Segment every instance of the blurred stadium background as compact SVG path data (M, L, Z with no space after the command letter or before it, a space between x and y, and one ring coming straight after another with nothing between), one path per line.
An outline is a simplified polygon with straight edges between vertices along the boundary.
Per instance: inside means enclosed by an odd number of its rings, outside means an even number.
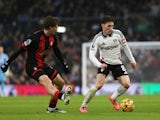
M134 0L130 1L126 0L94 0L90 1L82 0L0 0L0 43L4 45L6 53L10 55L20 44L20 42L24 40L28 34L32 33L35 30L40 28L43 21L42 20L45 16L50 15L56 16L60 18L60 25L66 27L67 31L59 34L60 42L59 40L59 45L64 56L71 67L71 72L67 76L63 75L65 79L69 79L67 81L74 86L74 94L81 94L82 82L82 74L81 70L82 62L81 60L82 56L82 44L85 42L90 42L90 39L100 30L99 21L100 17L106 14L114 16L116 21L115 28L121 29L129 42L147 42L160 41L160 32L159 28L160 14L160 0ZM136 56L139 62L139 67L143 68L141 73L134 73L130 68L129 72L131 76L131 81L140 85L142 92L135 92L135 94L160 94L160 52L157 50L148 51L144 50L144 51L137 52ZM12 96L23 95L28 95L47 94L43 87L38 85L38 83L27 76L25 72L25 63L24 59L26 54L22 54L11 64L10 69L11 70L7 73L6 90L5 96L12 95ZM59 61L53 61L53 55L48 56L48 62L53 65ZM56 66L59 72L62 73L62 69ZM112 82L108 84L113 84Z

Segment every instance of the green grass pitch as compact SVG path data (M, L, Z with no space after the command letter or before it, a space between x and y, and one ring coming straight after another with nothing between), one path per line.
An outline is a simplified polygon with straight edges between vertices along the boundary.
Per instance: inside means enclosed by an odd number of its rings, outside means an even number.
M117 111L113 110L111 103L109 102L107 98L109 96L95 96L92 100L88 106L88 113L81 113L79 112L79 108L81 104L84 97L85 96L79 95L71 95L71 100L69 105L64 105L60 100L57 107L66 110L67 112L66 114L58 113L46 113L46 108L48 104L50 97L48 96L32 96L10 97L0 97L0 120L160 120L160 95L124 95L120 97L119 97L118 101L119 101L125 98L132 98L135 104L135 108L133 112L127 112Z

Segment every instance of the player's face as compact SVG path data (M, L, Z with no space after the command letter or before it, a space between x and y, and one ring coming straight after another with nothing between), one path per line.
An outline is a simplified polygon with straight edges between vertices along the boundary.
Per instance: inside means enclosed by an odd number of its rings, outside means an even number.
M0 54L3 53L3 47L0 46Z
M114 26L114 22L110 21L112 22L108 22L104 24L101 24L103 33L104 35L108 35L112 33L112 30Z
M57 32L58 25L56 26L50 27L49 32L50 30L50 34L53 34Z

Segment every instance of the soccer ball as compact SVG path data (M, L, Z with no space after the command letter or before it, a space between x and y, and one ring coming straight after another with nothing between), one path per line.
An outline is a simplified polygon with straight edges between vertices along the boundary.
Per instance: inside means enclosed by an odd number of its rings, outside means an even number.
M135 107L134 103L132 99L127 98L123 100L120 102L120 109L124 112L129 112L133 111L134 107Z

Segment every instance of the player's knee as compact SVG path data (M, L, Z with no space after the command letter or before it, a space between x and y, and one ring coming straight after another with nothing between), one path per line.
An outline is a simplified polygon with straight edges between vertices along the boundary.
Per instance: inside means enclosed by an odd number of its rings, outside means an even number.
M126 83L122 86L127 89L130 87L130 84L128 83Z
M98 87L97 90L99 90L103 87Z
M103 85L99 85L101 84L97 85L96 86L97 90L101 89Z
M51 80L45 75L43 75L39 77L39 83L45 86L48 85L52 84Z

